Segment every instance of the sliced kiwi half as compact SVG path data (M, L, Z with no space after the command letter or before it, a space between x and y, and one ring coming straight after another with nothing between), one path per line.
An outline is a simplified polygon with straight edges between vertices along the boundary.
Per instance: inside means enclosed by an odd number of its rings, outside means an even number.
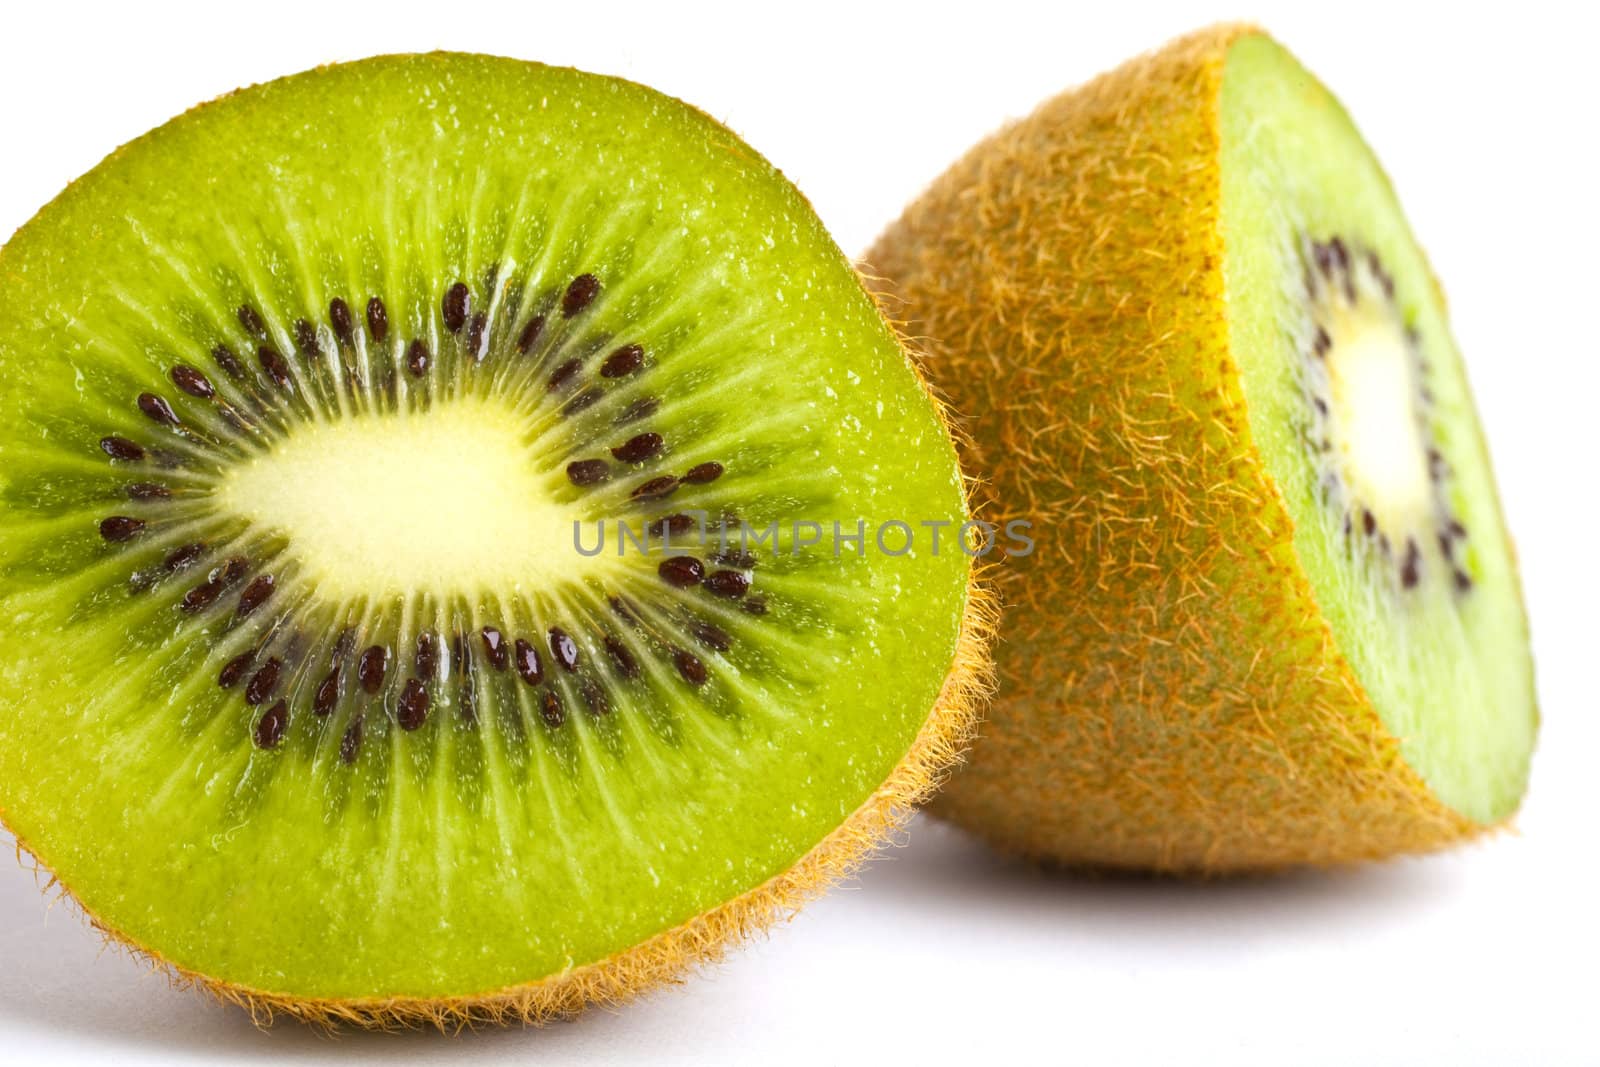
M942 811L1013 850L1064 863L1207 871L1349 861L1437 847L1506 821L1524 792L1537 721L1526 623L1512 551L1443 297L1383 172L1338 101L1278 44L1252 28L1225 26L1177 41L1055 100L977 147L904 214L866 258L890 283L914 331L930 338L930 371L972 422L974 457L1001 512L1033 521L1038 551L1007 562L998 578L1007 607L998 702L971 762L942 798Z
M927 788L963 736L982 665L968 551L904 551L882 524L966 521L965 489L941 412L853 270L794 187L732 133L686 105L622 80L482 56L380 58L289 77L203 106L119 150L43 210L0 253L0 808L9 831L117 938L256 1011L376 1024L548 1018L659 983L790 909L859 859Z

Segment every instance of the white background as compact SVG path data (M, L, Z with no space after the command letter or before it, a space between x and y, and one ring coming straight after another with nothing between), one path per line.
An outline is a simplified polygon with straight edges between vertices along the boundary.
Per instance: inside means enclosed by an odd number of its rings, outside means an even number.
M199 102L231 89L324 62L437 47L495 52L626 76L687 99L729 123L798 182L847 251L857 252L949 161L1000 120L1165 38L1225 16L1263 21L1340 94L1385 162L1448 290L1520 550L1535 635L1545 726L1519 833L1449 855L1346 872L1210 885L1098 882L1034 873L927 821L857 881L703 977L626 1009L539 1031L322 1037L289 1023L258 1033L242 1015L181 992L100 944L65 903L48 909L29 872L0 862L0 1061L54 1064L214 1060L847 1062L1518 1063L1598 1062L1596 758L1600 758L1600 582L1595 581L1600 418L1600 239L1591 14L1527 4L1479 13L1464 5L1250 4L1241 10L1195 5L870 5L627 5L596 0L490 6L444 0L344 11L332 3L125 5L102 12L45 3L8 5L0 22L0 233L7 234L113 147Z

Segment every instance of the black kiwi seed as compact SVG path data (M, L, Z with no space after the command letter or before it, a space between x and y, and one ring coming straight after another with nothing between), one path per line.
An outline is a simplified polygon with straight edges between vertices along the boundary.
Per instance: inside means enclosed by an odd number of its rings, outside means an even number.
M592 459L577 461L569 464L566 471L569 479L575 486L590 486L607 480L609 476L609 466L602 460Z
M477 361L481 361L484 357L484 343L488 320L486 314L480 312L472 317L468 330L468 353Z
M363 738L363 718L359 715L353 719L342 737L340 747L340 759L344 764L349 765L354 763L359 754Z
M487 656L491 665L497 671L505 670L509 662L509 654L504 636L499 630L491 626L484 626L480 632Z
M1335 266L1342 272L1348 271L1350 262L1347 248L1340 237L1334 236L1327 247Z
M459 334L466 323L470 309L471 297L470 289L465 283L457 282L449 288L443 299L442 308L445 326L451 334Z
M1318 271L1326 277L1331 275L1333 267L1333 258L1330 246L1319 243L1313 243L1313 255Z
M580 359L575 358L567 361L558 366L551 374L547 383L548 390L553 391L557 390L580 370L582 364Z
M642 366L645 353L641 344L633 343L619 348L612 352L603 363L600 370L602 376L608 378L620 378L632 373Z
M170 370L169 376L175 385L182 391L192 396L202 399L211 399L215 394L214 387L202 372L185 364L177 364Z
M695 528L696 522L692 516L680 513L659 518L650 523L646 530L648 534L655 537L676 536Z
M143 414L158 424L174 427L180 426L180 421L169 403L163 398L151 393L146 392L140 394L137 400L137 405Z
M722 464L714 461L708 461L692 467L683 475L682 480L687 483L694 484L704 484L714 481L724 473L724 468Z
M645 432L631 438L623 444L612 448L612 455L620 461L632 463L642 462L659 454L663 446L663 438L659 433Z
M194 614L210 606L220 597L224 587L219 579L211 578L187 591L179 606L185 613Z
M317 716L324 717L331 713L337 702L339 694L340 672L339 667L333 667L319 685L314 697L313 710Z
M254 733L255 744L262 749L271 749L276 747L281 740L287 724L288 714L287 701L280 700L264 713L256 725Z
M437 650L438 640L431 631L424 630L417 635L414 661L416 672L420 677L431 678L436 674L438 662Z
M414 339L410 344L407 351L406 360L407 369L412 376L421 378L427 371L431 360L429 351L425 342L420 339Z
M759 597L751 597L743 601L741 606L744 611L749 614L759 616L767 614L768 607L765 598Z
M241 557L232 557L225 564L218 579L221 585L225 588L234 584L246 574L249 568L248 561Z
M266 325L259 312L247 304L239 307L237 314L240 323L247 331L258 338L264 338L266 334Z
M294 329L296 344L300 352L308 356L319 356L321 352L320 343L315 326L308 320L303 318L296 321Z
M203 542L192 542L179 547L171 551L163 560L162 568L169 573L184 569L196 561L204 554L206 547Z
M609 701L604 690L585 677L579 684L580 695L591 712L596 715L606 715L610 710Z
M224 344L219 344L212 349L212 358L222 370L236 381L242 381L245 376L244 366L230 348Z
M708 675L704 663L697 657L685 650L677 650L674 655L674 663L681 676L695 686L703 685L707 680Z
M218 681L221 688L230 689L237 685L243 678L255 659L255 650L249 650L230 659L221 669L218 676Z
M369 300L366 309L366 317L368 330L373 340L378 343L382 343L387 339L388 331L388 318L385 306L382 300L375 296Z
M618 425L626 425L652 415L659 409L660 403L659 398L651 396L638 398L619 414L616 421Z
M649 480L636 487L631 494L632 498L638 500L656 500L665 498L675 492L680 483L676 476L664 475Z
M548 634L550 650L555 659L566 671L571 672L576 670L579 656L577 645L570 636L558 627L552 627Z
M165 499L171 497L171 490L164 486L154 483L133 483L128 486L126 491L129 498L136 500L144 500Z
M358 662L357 672L360 683L365 692L370 695L376 694L382 686L387 667L388 657L388 649L380 645L372 645L363 651Z
M99 525L99 532L104 540L115 543L128 541L139 534L145 527L145 522L139 519L123 516L112 516L102 520Z
M564 722L565 717L562 702L558 694L551 690L546 690L542 697L540 713L545 723L552 728L560 727Z
M516 346L520 354L528 354L542 334L546 319L543 315L536 315L526 323L519 335Z
M104 453L113 459L131 461L143 459L146 454L143 447L132 441L122 437L113 435L104 437L99 441L99 446Z
M514 654L518 674L530 686L537 686L543 678L541 661L537 650L527 640L519 638L515 641Z
M727 652L731 646L731 637L724 631L712 624L701 622L694 622L690 627L691 632L701 644L719 652Z
M397 709L397 721L401 728L408 731L414 731L425 723L431 701L427 686L419 678L412 678L407 681L400 697Z
M630 679L639 677L640 667L636 657L624 644L615 638L607 636L602 643L622 676Z
M282 661L274 657L269 659L251 677L245 689L245 701L252 706L259 705L269 698L275 689L281 672Z
M744 570L753 569L757 562L756 557L750 552L737 549L728 549L714 553L709 557L710 561L726 567Z
M237 607L237 617L242 619L252 613L270 598L275 590L275 577L270 574L263 574L251 581L240 595Z
M734 570L720 570L704 578L704 588L717 596L732 599L742 597L749 588L750 580L744 573Z
M1401 577L1402 587L1408 589L1414 588L1420 581L1420 550L1415 540L1408 538L1404 557L1401 568Z
M258 351L258 360L263 369L280 388L291 389L289 368L283 356L274 348L270 346L261 346Z
M353 347L355 341L353 313L349 305L344 299L336 297L331 300L329 307L329 321L339 343L346 347Z
M662 561L658 567L658 574L674 587L685 588L698 584L704 578L704 567L700 560L689 556L673 556Z
M565 318L572 318L590 305L598 294L601 287L599 281L594 274L586 273L575 277L565 291L562 301L562 313Z

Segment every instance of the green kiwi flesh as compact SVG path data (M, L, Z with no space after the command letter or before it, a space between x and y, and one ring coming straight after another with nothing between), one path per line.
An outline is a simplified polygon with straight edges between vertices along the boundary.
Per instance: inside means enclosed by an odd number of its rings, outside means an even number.
M1230 332L1253 438L1294 522L1295 549L1337 643L1410 764L1446 806L1480 824L1493 824L1514 812L1525 790L1537 725L1526 616L1487 452L1442 297L1389 183L1343 108L1285 49L1262 34L1232 44L1221 88L1221 218Z
M0 816L105 928L186 972L287 1003L467 998L575 973L679 927L789 871L873 797L912 749L950 674L969 601L966 553L885 550L872 533L884 522L967 519L952 441L900 343L797 190L733 134L684 104L621 80L488 57L435 55L375 59L294 76L207 104L119 150L43 210L0 255ZM806 546L810 521L854 535L864 519L865 542ZM776 524L776 542L741 548L739 534ZM617 521L651 541L618 553Z

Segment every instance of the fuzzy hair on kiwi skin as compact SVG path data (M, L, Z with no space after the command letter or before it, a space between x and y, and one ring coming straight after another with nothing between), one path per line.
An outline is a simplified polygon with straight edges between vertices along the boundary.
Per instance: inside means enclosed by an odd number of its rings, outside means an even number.
M1051 101L985 140L935 182L863 257L866 269L891 279L882 296L926 341L929 371L972 421L968 466L986 473L979 506L1031 520L1044 537L1032 558L1009 560L995 579L1005 607L996 699L969 761L932 809L1009 852L1053 864L1200 874L1342 864L1434 850L1497 827L1474 822L1444 805L1405 760L1338 647L1295 557L1293 523L1251 442L1242 395L1227 342L1220 233L1219 89L1229 45L1259 29L1228 24L1192 34ZM1038 250L1056 252L1042 278ZM1194 380L1178 381L1171 367L1189 367Z
M0 828L13 835L18 864L46 877L41 892L67 898L107 943L165 975L176 988L197 989L221 1003L244 1009L257 1027L266 1028L282 1017L329 1030L345 1027L385 1031L432 1028L446 1033L479 1026L540 1026L577 1017L592 1007L615 1007L682 981L698 969L716 964L730 950L794 916L805 905L858 872L880 850L893 844L914 813L936 794L967 754L995 685L993 656L1000 611L991 580L992 567L974 560L954 654L941 690L910 748L888 778L852 814L789 868L736 898L610 957L539 981L473 995L445 997L301 998L222 981L183 967L123 935L84 906L9 824L0 806ZM880 280L861 276L864 288L894 332L909 365L960 454L970 445L944 394L927 376L922 352L886 312L876 293ZM971 514L978 482L963 469L961 494Z

